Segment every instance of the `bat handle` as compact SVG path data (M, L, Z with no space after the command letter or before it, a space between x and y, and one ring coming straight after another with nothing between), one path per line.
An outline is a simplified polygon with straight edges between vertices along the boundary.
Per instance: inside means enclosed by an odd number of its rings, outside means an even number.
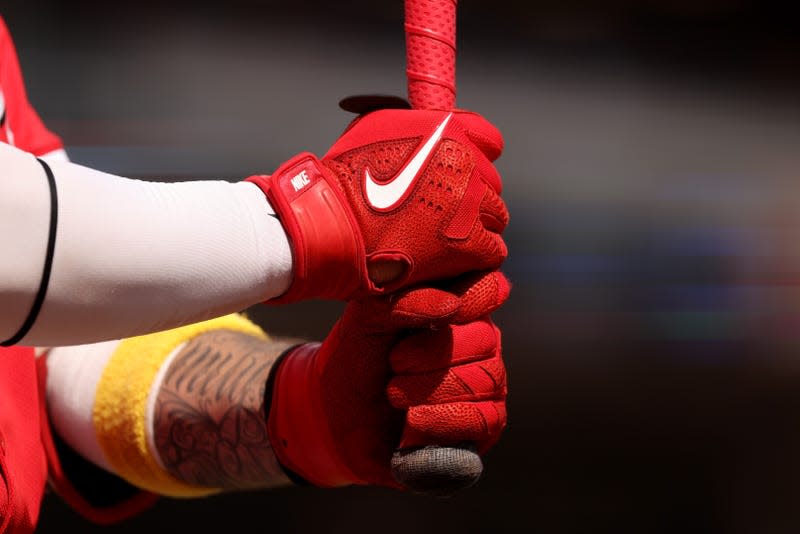
M456 94L455 75L456 31L456 8L457 0L405 0L406 69L409 101L414 109L451 109L455 107Z
M434 109L447 110L455 108L456 92L455 80L456 26L456 0L405 0L405 22L408 92L409 101L414 109ZM474 484L481 476L484 464L472 443L455 447L447 446L430 446L397 450L393 455L391 466L392 473L396 480L415 493L439 497L447 497Z

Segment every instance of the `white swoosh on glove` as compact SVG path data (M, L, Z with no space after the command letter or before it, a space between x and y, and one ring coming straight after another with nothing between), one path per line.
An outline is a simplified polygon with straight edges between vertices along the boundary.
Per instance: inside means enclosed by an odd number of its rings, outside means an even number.
M417 152L393 179L383 184L376 183L370 172L368 166L365 170L365 188L368 203L373 207L379 209L385 209L390 207L400 200L415 181L423 166L441 137L444 130L452 115L450 112Z

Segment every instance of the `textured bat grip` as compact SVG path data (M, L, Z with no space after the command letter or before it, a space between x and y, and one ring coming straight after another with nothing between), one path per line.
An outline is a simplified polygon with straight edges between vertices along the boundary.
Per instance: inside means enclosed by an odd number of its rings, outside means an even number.
M409 101L414 109L451 109L455 107L456 94L455 77L455 56L456 0L405 0L405 20L408 92ZM392 472L396 480L413 492L431 496L447 497L474 484L482 474L483 463L472 444L465 444L459 447L430 446L410 449L400 449L394 453L391 464Z
M451 109L455 107L456 94L455 77L456 31L456 0L405 0L405 24L408 91L409 101L414 109Z

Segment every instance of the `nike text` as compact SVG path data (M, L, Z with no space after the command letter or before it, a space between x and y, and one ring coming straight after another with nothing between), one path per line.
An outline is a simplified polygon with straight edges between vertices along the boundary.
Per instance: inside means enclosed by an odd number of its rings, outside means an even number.
M310 181L305 170L303 170L292 178L290 180L295 192L296 192L308 185Z

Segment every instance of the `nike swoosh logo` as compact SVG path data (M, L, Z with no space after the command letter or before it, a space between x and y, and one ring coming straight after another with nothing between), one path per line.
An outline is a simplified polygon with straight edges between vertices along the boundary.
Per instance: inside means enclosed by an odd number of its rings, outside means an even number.
M376 183L370 172L368 166L365 170L365 190L368 203L373 207L379 209L389 208L402 199L413 183L436 145L440 139L445 128L452 116L450 112L417 152L398 174L390 181L382 184Z

